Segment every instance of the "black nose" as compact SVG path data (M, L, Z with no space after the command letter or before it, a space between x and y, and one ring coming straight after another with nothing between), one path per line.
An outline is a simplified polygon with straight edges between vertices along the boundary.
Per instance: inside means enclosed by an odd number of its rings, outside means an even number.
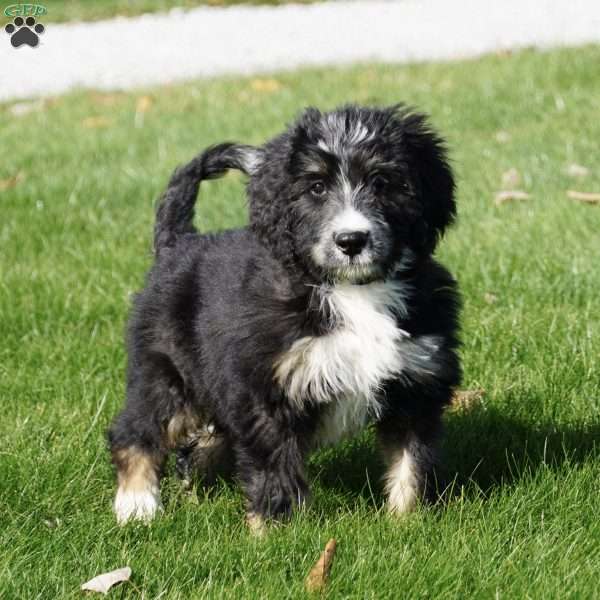
M345 254L352 257L360 253L366 245L369 237L369 233L362 231L354 231L350 232L342 232L334 235L334 240L335 242Z

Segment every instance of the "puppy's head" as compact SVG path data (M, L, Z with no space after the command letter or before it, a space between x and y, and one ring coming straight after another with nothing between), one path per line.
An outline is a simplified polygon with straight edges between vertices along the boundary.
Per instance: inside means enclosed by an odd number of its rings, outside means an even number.
M363 283L384 278L403 263L432 253L440 236L455 216L454 184L442 141L428 126L424 116L396 107L377 109L350 106L328 113L309 108L287 132L266 144L249 183L250 219L252 228L275 252L280 259L299 265L317 281Z

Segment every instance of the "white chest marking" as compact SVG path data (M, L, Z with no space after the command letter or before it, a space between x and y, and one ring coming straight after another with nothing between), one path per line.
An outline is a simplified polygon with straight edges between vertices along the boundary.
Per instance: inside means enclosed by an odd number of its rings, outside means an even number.
M296 341L289 350L280 357L276 365L275 377L292 401L300 408L308 400L319 403L329 403L317 434L322 443L332 443L344 435L360 429L370 416L377 416L381 409L377 394L384 381L398 377L410 364L404 340L410 344L410 335L397 326L396 315L406 316L406 300L411 288L398 282L379 282L366 285L338 284L323 297L338 325L327 335L305 337Z

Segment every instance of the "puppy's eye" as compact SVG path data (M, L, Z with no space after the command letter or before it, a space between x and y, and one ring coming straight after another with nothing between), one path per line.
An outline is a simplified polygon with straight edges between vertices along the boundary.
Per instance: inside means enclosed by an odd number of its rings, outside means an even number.
M384 191L389 183L387 178L382 175L378 174L372 178L371 183L373 190L377 193Z
M314 196L318 197L322 197L326 192L326 188L323 182L319 181L318 181L314 183L313 183L310 188L310 193Z

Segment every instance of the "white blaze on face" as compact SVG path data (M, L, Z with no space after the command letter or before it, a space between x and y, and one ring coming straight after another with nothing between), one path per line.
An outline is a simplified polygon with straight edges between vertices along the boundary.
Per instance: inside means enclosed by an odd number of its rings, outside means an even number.
M336 245L334 240L334 236L343 232L371 232L373 227L372 223L365 215L348 203L346 203L342 209L323 230L320 236L319 242L312 247L312 257L315 263L320 266L326 266L328 261L328 257L344 261L344 264L339 266L344 266L348 258L343 253ZM369 252L364 252L354 260L360 265L367 266L371 261L371 256Z
M346 125L345 116L333 113L327 116L325 121L328 132L327 139L322 139L317 142L318 146L325 151L333 153L338 153L342 150L343 146L355 146L359 144L372 141L375 137L375 132L369 129L369 127L359 120L353 124L352 130L347 130Z
M327 120L331 135L316 142L320 149L338 156L339 164L335 184L331 191L331 201L336 203L336 212L328 217L329 221L322 224L318 241L311 249L312 258L316 265L324 267L340 281L353 281L371 277L374 269L372 251L367 247L358 255L350 258L335 244L335 236L341 233L361 232L372 233L375 225L358 206L357 199L363 188L362 181L353 186L349 176L348 156L342 152L342 140L351 144L355 144L370 139L371 131L359 120L351 131L347 131L345 121L341 122L338 115L328 115Z
M331 225L331 229L334 235L343 232L353 232L357 231L364 232L370 232L372 228L372 224L366 216L352 206L348 205L334 218Z

